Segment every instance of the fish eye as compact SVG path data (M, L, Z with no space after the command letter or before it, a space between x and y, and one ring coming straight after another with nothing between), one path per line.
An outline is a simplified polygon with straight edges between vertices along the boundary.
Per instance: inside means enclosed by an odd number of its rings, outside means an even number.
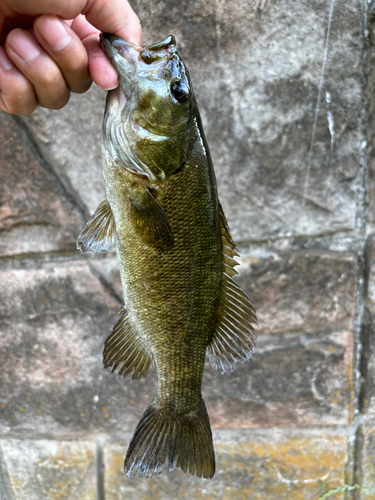
M189 97L189 90L187 86L183 83L179 81L174 81L171 86L171 92L175 99L180 103L184 103L188 101Z

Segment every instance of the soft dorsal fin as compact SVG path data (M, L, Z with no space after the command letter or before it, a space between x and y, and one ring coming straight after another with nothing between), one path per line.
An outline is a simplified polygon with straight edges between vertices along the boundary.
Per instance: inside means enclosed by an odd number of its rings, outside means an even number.
M121 312L122 316L114 327L112 332L106 340L103 355L103 360L105 368L111 368L112 373L118 369L118 374L123 377L126 377L132 373L132 379L141 379L147 377L153 367L153 357L142 339L131 323L127 312L124 308Z
M115 224L112 212L107 200L104 200L99 206L80 234L77 241L77 248L82 252L90 252L95 253L107 251L114 249L116 241L115 230Z
M214 369L222 373L235 371L235 363L248 361L252 355L255 343L256 336L253 325L257 325L257 321L255 311L249 299L232 277L238 272L233 267L239 264L232 258L239 255L236 246L231 237L226 219L220 204L219 205L219 218L221 227L223 247L223 279L222 294L219 309L219 320L213 337L208 347L208 351L210 362Z
M173 235L172 230L166 215L163 209L150 192L147 188L139 198L130 200L131 210L131 214L133 225L137 233L143 240L147 244L153 246L169 245L173 244Z

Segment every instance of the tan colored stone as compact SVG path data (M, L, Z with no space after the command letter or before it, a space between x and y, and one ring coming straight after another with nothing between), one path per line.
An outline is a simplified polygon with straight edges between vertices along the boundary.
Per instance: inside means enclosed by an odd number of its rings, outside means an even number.
M8 489L14 496L14 500L94 500L96 496L95 443L88 441L62 441L42 440L38 441L28 440L5 439L0 441L0 445L2 449L2 457L5 464L8 483Z
M361 500L373 500L375 497L375 417L372 411L365 420L363 428L363 455L361 459L362 463L361 468L362 476L362 480L361 484L364 488L361 492Z
M123 473L123 463L127 442L109 443L105 448L105 486L106 500L174 500L193 499L218 500L241 499L262 500L317 500L322 493L322 484L325 484L327 491L343 484L347 437L344 431L279 431L272 429L266 431L235 431L231 432L219 431L214 432L217 468L214 478L208 481L185 474L178 469L172 473L165 471L160 475L150 479L126 478ZM343 499L343 495L336 495L335 499Z

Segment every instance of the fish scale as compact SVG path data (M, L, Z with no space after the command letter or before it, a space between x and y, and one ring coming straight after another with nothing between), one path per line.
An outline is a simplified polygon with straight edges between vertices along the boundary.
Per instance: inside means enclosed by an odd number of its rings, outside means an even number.
M250 360L254 349L256 316L250 301L233 279L238 254L218 199L215 175L188 72L177 52L174 38L170 36L161 43L142 48L108 34L101 34L101 44L119 75L120 87L108 93L103 126L103 173L107 195L78 238L78 247L83 251L106 251L116 247L124 296L124 305L120 318L105 343L103 359L105 366L125 377L131 375L133 379L146 378L155 364L158 380L158 392L142 416L129 445L124 465L125 475L150 477L168 467L170 471L176 467L201 477L210 478L215 474L215 459L209 419L201 393L202 380L206 350L213 367L222 373L234 371L236 363Z

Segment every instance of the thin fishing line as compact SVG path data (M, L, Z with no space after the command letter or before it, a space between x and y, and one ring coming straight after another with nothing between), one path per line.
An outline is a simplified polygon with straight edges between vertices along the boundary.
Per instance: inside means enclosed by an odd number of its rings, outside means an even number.
M321 95L324 81L324 77L328 55L328 50L330 33L332 21L333 8L334 4L334 0L331 0L330 7L325 45L322 67L321 73L318 93L314 119L311 139L308 159L306 171L304 187L302 201L302 207L306 206L305 205L305 199L306 193L309 177L311 164L312 152L315 139L316 131L317 124L320 107Z

